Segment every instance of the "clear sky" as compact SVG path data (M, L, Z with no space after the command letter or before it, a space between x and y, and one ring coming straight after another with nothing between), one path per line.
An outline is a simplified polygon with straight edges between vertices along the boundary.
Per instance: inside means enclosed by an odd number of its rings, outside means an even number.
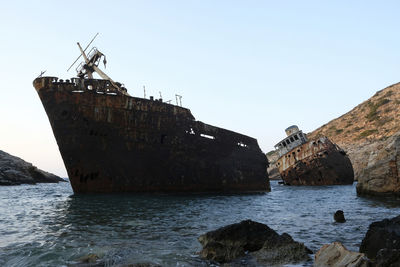
M0 0L0 35L0 78L0 149L31 162L40 168L65 177L66 173L48 119L32 83L43 69L47 75L65 79L76 76L76 72L66 70L79 54L76 42L86 45L96 33L101 33L93 44L107 56L107 74L115 80L124 83L131 95L142 97L144 84L148 95L158 96L160 90L164 100L174 99L176 93L182 95L183 106L190 108L196 119L209 124L229 129L257 138L262 150L267 153L285 136L284 129L295 123L305 132L309 132L348 111L384 87L400 81L400 1L210 1L203 0L161 1L6 1Z

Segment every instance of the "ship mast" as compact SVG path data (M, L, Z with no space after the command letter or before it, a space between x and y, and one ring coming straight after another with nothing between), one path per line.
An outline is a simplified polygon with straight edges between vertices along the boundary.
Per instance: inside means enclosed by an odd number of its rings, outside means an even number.
M106 58L104 54L99 51L95 46L86 55L85 51L97 36L99 34L96 34L89 44L83 50L79 42L77 42L81 54L70 67L68 70L75 64L78 59L82 56L85 62L81 62L76 69L78 77L82 79L93 79L93 73L96 72L102 79L107 80L111 83L111 85L115 88L120 92L127 95L126 89L121 87L121 84L113 81L110 77L103 72L98 66L103 57L103 63L106 67Z
M109 80L113 86L119 89L121 88L107 75L98 67L99 63L102 57L104 66L106 65L106 58L104 54L99 51L96 47L93 47L88 54L87 56L78 41L77 44L81 52L82 56L84 59L85 63L82 62L78 67L77 70L78 74L76 75L80 78L87 79L93 79L93 73L96 72L101 78L105 80Z

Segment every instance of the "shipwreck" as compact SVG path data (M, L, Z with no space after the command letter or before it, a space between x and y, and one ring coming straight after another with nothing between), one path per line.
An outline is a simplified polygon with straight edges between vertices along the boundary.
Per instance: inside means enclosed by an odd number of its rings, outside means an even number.
M354 180L354 174L352 164L345 151L325 137L321 137L315 140L308 140L307 136L295 125L288 127L285 131L288 136L274 146L279 152L279 159L275 162L284 184L289 185L339 185L352 184Z
M34 80L33 84L40 98L48 117L73 189L74 193L141 192L262 192L271 190L267 172L268 161L254 138L195 120L190 110L179 105L175 105L153 97L143 98L131 96L122 84L114 81L99 68L100 61L106 57L95 47L87 54L78 43L84 61L77 68L77 77L65 80L54 77L39 77ZM94 72L98 74L102 79L93 79Z

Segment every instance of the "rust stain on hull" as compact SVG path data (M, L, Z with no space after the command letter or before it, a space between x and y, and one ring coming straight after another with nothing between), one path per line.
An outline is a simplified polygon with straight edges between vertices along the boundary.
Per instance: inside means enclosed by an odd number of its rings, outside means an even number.
M267 168L268 162L258 145L256 139L197 121L188 109L165 103L159 100L154 101L130 96L114 89L107 80L83 79L74 78L65 82L54 77L42 77L34 80L33 84L38 93L49 119L73 189L75 193L104 192L261 192L270 190Z
M290 185L337 185L352 184L354 180L354 174L352 165L346 153L326 137L321 138L313 141L309 141L291 150L277 160L277 166L284 183Z

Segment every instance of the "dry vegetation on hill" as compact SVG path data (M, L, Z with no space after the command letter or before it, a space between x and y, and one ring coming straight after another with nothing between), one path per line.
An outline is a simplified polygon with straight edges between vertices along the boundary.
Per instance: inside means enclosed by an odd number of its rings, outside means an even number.
M381 140L391 136L400 130L400 82L377 92L374 96L360 104L349 112L336 119L333 120L312 132L308 134L309 140L323 135L328 137L334 142L345 149L347 146L360 145L366 142L371 142Z

